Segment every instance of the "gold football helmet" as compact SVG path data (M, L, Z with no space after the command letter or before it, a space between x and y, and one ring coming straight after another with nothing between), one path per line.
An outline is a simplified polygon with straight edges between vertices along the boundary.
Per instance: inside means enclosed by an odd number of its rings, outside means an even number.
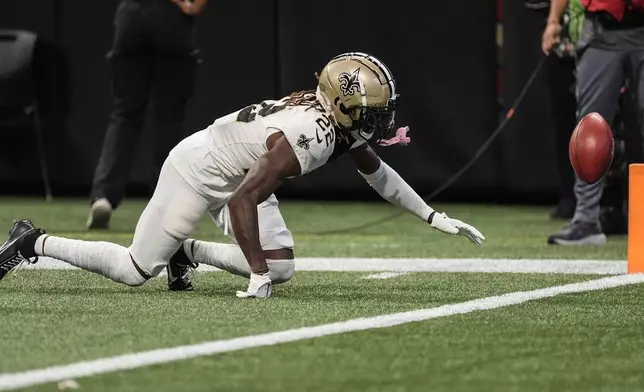
M366 139L370 139L375 133L377 140L384 139L393 128L398 95L395 90L395 82L389 69L378 59L368 54L359 52L349 52L334 57L324 68L318 77L318 83L316 94L318 99L328 112L332 113L337 126L348 131L358 131L360 135Z

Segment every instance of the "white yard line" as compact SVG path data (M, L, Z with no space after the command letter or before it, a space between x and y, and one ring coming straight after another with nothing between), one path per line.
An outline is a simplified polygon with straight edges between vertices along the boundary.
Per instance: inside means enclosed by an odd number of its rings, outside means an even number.
M409 274L409 272L383 272L381 273L371 274L363 277L363 279L387 279L405 275Z
M296 263L296 271L315 271L376 272L385 271L408 272L469 272L502 273L547 273L618 275L627 273L627 262L623 260L558 260L536 259L469 259L415 258L297 258ZM75 269L75 267L60 261L49 258L41 257L37 264L27 266L26 268L49 269ZM212 271L217 269L203 264L196 271Z
M430 308L373 317L356 319L335 323L230 339L149 351L75 363L11 374L0 374L0 390L9 390L82 377L138 368L148 366L252 348L269 346L350 332L390 327L442 317L504 307L563 294L600 290L614 287L644 283L644 274L617 276L523 292L516 292L459 303Z

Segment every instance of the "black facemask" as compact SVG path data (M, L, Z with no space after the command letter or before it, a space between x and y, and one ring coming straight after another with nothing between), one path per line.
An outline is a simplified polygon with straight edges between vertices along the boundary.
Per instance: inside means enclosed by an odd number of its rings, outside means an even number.
M388 105L384 107L363 107L359 106L351 109L361 111L360 119L354 122L354 130L358 130L360 135L365 139L369 139L375 136L375 143L387 138L387 136L391 133L395 126L395 112L397 105L397 99L389 100Z

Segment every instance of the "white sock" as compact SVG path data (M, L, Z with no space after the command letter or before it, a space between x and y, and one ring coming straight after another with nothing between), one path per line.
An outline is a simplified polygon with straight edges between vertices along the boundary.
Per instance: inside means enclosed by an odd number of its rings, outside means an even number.
M183 248L189 259L193 262L201 263L217 267L233 274L245 277L250 279L251 269L239 245L209 242L194 240L189 240L183 242ZM267 259L267 263L272 279L274 283L282 283L288 281L292 276L294 272L294 260L273 260Z
M227 271L234 274L248 278L250 277L251 269L238 245L209 242L194 240L188 240L183 243L184 250L191 261L210 265Z
M138 286L145 283L147 279L143 277L134 264L127 248L119 245L107 242L98 242L75 240L46 235L42 235L35 241L35 251L38 256L43 256L61 260L79 268L102 275L117 282L132 286Z

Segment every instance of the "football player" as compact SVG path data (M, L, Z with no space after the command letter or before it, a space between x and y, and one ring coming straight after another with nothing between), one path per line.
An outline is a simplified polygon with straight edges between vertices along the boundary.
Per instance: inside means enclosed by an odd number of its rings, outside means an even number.
M186 138L171 151L163 167L154 193L139 219L131 246L127 248L113 243L76 240L49 235L26 220L16 221L0 251L0 279L22 262L36 263L38 256L51 257L131 286L138 286L167 269L169 290L192 290L189 271L202 262L250 279L247 289L236 293L239 298L270 297L273 285L288 281L294 274L294 240L280 213L274 193L285 179L307 174L347 152L360 174L386 200L425 221L433 228L452 235L463 235L476 244L481 244L485 237L474 227L434 210L389 166L378 157L369 143L382 142L393 129L398 96L391 72L380 60L368 54L353 52L334 57L319 74L317 89L292 94L280 100L254 104L218 119L209 127ZM204 213L209 213L216 224L235 240L236 244L213 243L189 238Z

